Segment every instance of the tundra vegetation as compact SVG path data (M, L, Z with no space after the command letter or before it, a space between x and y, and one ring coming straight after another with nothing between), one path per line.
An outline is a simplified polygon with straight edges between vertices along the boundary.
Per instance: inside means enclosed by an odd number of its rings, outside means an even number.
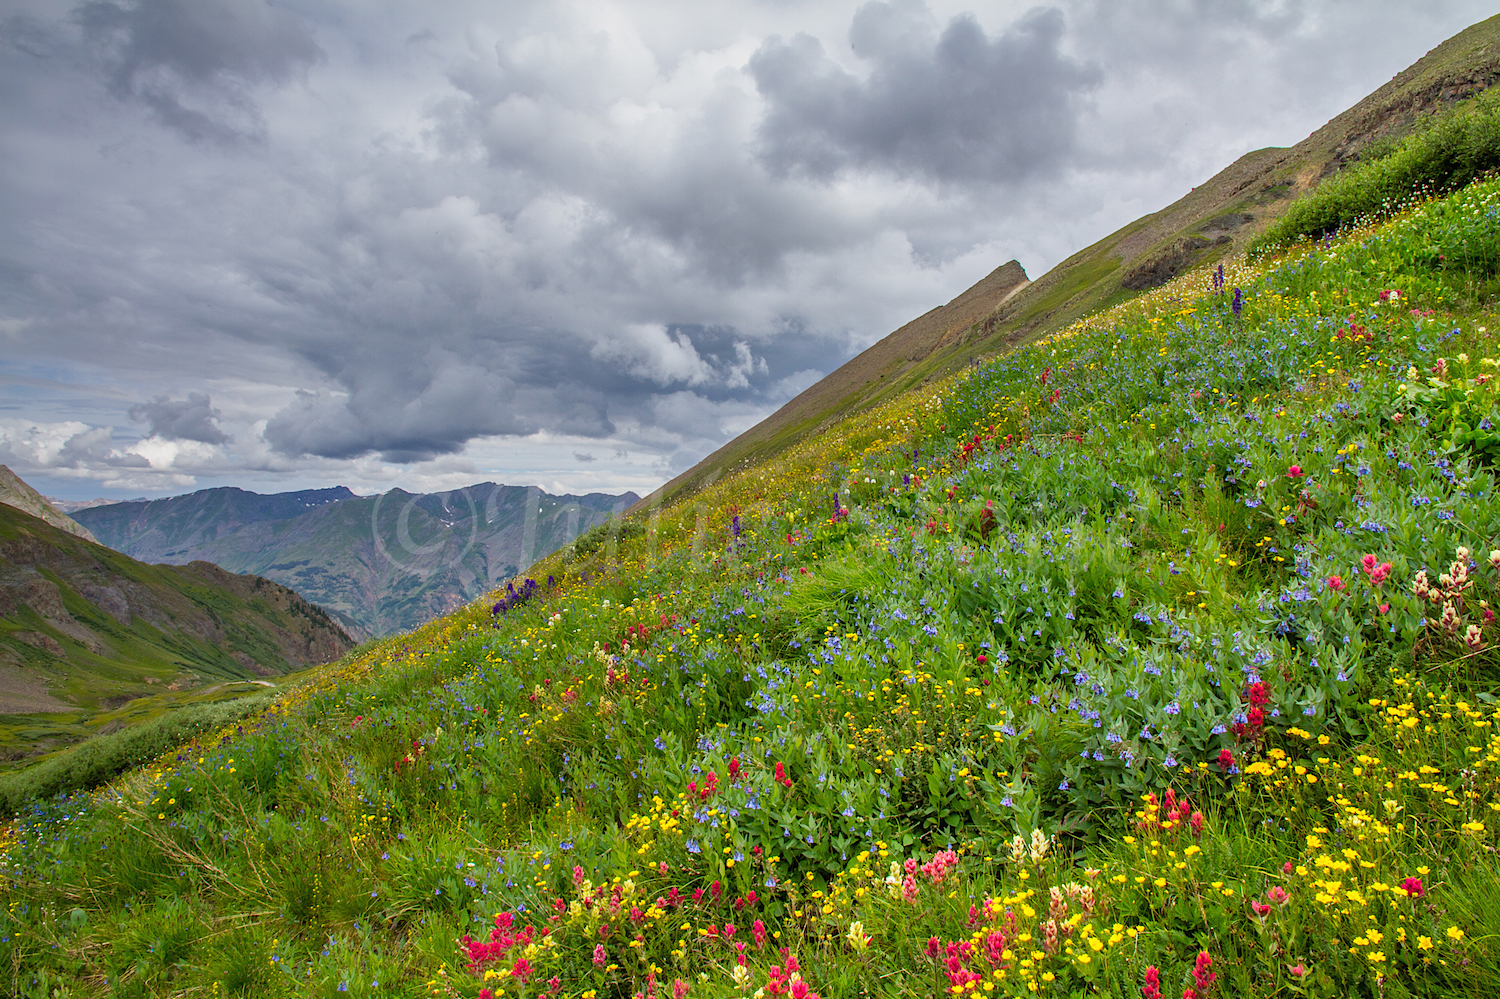
M1188 276L868 413L617 530L591 533L500 595L400 637L371 643L260 710L87 794L32 798L5 833L0 972L13 995L795 996L1107 995L1121 997L1497 995L1500 991L1500 745L1499 556L1500 354L1492 289L1500 263L1500 182L1489 180L1314 241Z

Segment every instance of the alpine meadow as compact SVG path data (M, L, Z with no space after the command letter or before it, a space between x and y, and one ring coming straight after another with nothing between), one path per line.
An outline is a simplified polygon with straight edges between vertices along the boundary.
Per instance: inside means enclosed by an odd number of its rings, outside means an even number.
M1491 90L1465 99L1310 190L1247 246L910 388L595 527L483 601L299 675L294 689L102 786L26 795L27 770L6 775L19 809L0 835L0 988L12 996L380 996L698 999L893 996L1331 997L1500 996L1500 356L1500 100Z

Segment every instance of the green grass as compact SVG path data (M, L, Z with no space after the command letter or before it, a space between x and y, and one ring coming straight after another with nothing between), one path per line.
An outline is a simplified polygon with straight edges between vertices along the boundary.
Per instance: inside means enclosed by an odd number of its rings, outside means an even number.
M130 725L125 730L96 735L86 741L14 773L0 773L0 815L12 815L31 802L45 800L59 794L92 789L130 769L146 763L205 732L215 730L266 708L273 695L261 691L247 695L242 689L221 700L193 704L137 722L127 717L113 720Z
M1461 247L1481 256L1500 246L1500 183L1490 182L1260 265L1229 260L1222 291L1198 272L861 415L535 567L543 592L496 617L481 602L406 636L373 643L268 705L85 795L33 801L6 833L0 974L12 994L241 995L509 995L726 997L789 986L788 968L824 995L1139 995L1149 979L1174 998L1190 985L1210 996L1500 995L1499 886L1492 853L1500 828L1500 629L1486 613L1500 601L1500 509L1487 415L1500 409L1500 313L1472 269L1445 266Z

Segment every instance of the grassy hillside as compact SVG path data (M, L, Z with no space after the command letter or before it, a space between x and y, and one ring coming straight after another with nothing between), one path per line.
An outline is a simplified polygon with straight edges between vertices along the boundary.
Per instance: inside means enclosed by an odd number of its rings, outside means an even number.
M55 527L7 505L0 505L0 761L11 763L156 716L175 707L246 695L269 685L271 677L340 658L353 645L347 635L323 612L281 585L254 576L238 576L201 562L182 567L146 564Z
M1454 111L1500 79L1500 18L1499 14L1452 37L1360 102L1293 147L1251 151L1168 207L1132 223L1080 251L1012 295L1008 285L988 296L989 308L974 315L953 306L980 297L1012 262L980 282L936 315L930 313L897 331L813 386L762 422L653 493L638 509L688 495L734 470L774 455L813 432L958 371L974 357L999 354L1065 328L1080 317L1128 299L1190 269L1234 257L1277 226L1291 204L1347 168L1389 155L1397 141ZM905 350L910 341L921 342L927 349ZM1287 233L1312 231L1298 222Z
M1488 182L1360 231L1258 263L1195 271L1006 356L896 399L537 567L537 585L365 648L256 717L166 756L94 797L39 802L6 833L0 968L15 994L607 996L859 995L1370 996L1500 994L1500 782L1497 503L1500 316L1484 293L1500 259L1500 183Z

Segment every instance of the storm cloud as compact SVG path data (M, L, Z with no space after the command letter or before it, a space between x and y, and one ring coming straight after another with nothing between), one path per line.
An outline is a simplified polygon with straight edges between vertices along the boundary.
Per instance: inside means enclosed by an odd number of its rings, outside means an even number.
M165 125L189 139L225 141L262 138L264 125L249 88L259 83L287 83L324 57L308 25L290 13L264 3L246 3L233 0L138 0L133 5L93 0L78 6L73 13L86 43L99 57L113 95L146 106Z
M12 0L0 24L0 317L0 458L45 490L82 499L230 483L264 491L346 483L357 490L451 488L487 478L563 491L650 489L739 433L870 343L1017 257L1033 276L1128 221L1161 208L1250 148L1295 142L1450 34L1490 13L1479 2L1286 4L1267 0L1068 0L1044 7L959 0L672 5L636 0L267 3L257 0Z
M211 397L204 393L190 392L185 400L172 400L163 395L130 408L129 415L133 421L148 423L150 434L168 440L190 440L212 445L228 443L232 439L219 428L216 421L223 414L212 406Z
M952 181L1016 182L1066 163L1074 149L1084 99L1104 78L1097 64L1083 63L1061 52L1065 17L1057 8L1033 10L991 41L972 14L956 15L939 34L932 30L930 12L921 3L867 3L855 13L848 37L853 54L870 68L863 79L829 58L820 40L802 33L789 41L770 39L753 56L748 66L768 107L759 132L762 159L776 171L802 170L822 178L854 168L873 167Z

